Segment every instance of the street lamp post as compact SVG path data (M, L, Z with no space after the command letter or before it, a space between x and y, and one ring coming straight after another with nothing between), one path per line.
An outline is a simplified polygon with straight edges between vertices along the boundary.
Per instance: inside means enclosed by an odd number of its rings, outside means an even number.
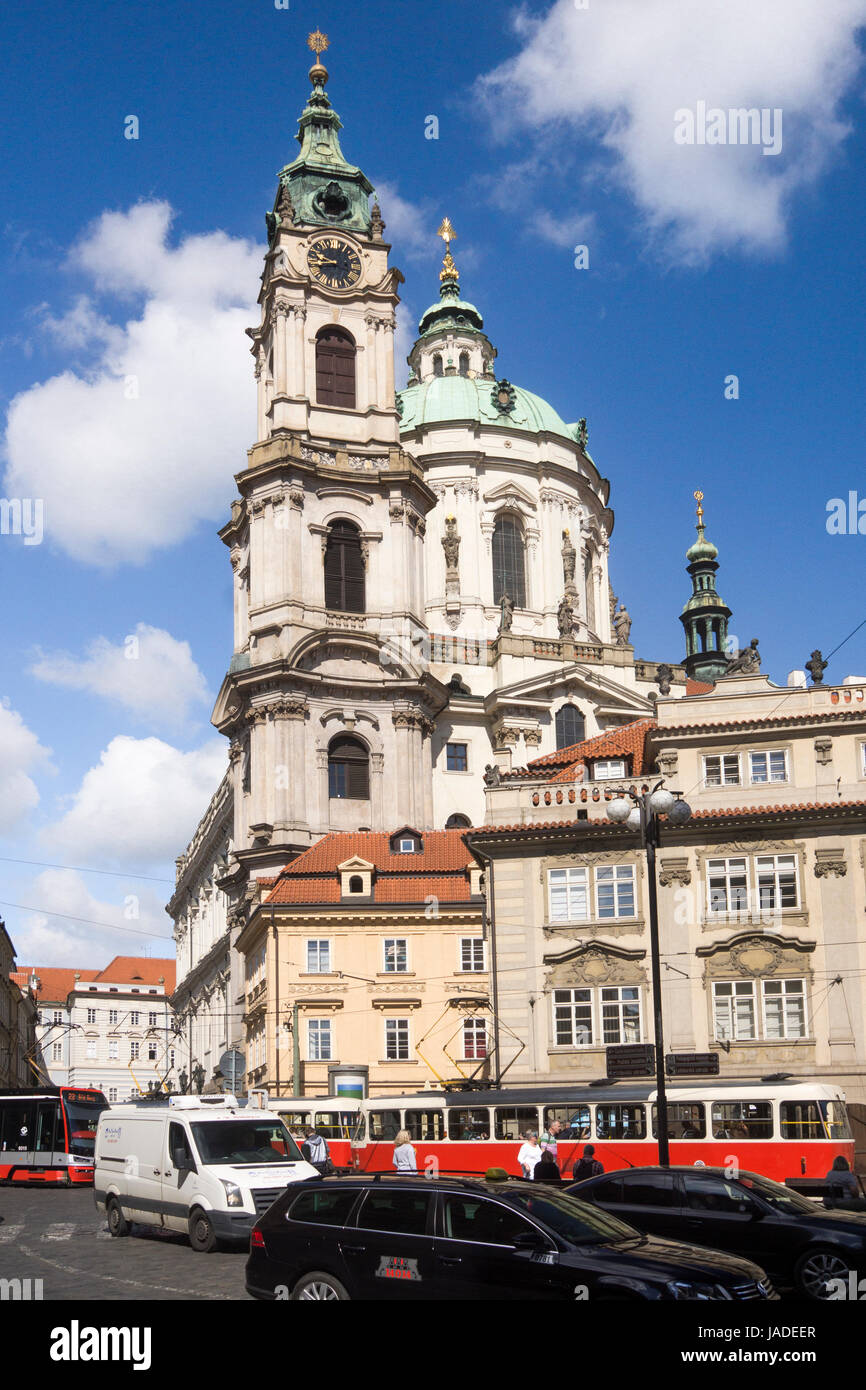
M630 829L640 832L641 844L647 855L650 939L657 1092L657 1119L659 1164L668 1168L670 1161L661 986L656 866L656 851L660 841L660 816L666 816L671 825L683 825L691 818L691 807L676 794L667 790L660 781L652 790L640 794L630 789L618 789L607 807L608 818L615 823L625 823Z

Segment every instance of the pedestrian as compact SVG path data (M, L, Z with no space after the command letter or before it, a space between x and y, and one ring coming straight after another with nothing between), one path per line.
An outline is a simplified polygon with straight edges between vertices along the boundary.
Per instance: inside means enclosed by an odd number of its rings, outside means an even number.
M595 1146L588 1143L584 1148L583 1156L575 1163L573 1171L573 1179L578 1182L600 1175L605 1171L600 1161L595 1158Z
M525 1136L525 1140L518 1153L517 1160L525 1178L532 1179L535 1167L541 1159L544 1151L540 1147L537 1134L529 1130Z
M417 1157L415 1147L411 1144L410 1133L404 1129L396 1134L394 1141L393 1166L397 1172L417 1173Z
M554 1162L557 1162L557 1141L563 1127L559 1120L555 1120L549 1123L547 1130L541 1136L540 1143L543 1150L551 1154Z
M561 1179L561 1173L555 1159L549 1150L543 1150L541 1158L534 1168L532 1176L534 1181L538 1182L559 1183Z
M301 1150L304 1158L317 1169L321 1176L327 1176L334 1172L334 1166L330 1158L327 1144L324 1138L318 1134L314 1127L308 1126L306 1130L306 1138Z
M834 1160L831 1168L826 1175L827 1190L824 1200L825 1207L833 1207L839 1204L850 1205L856 1202L859 1209L861 1193L858 1179L852 1171L846 1158L839 1154Z

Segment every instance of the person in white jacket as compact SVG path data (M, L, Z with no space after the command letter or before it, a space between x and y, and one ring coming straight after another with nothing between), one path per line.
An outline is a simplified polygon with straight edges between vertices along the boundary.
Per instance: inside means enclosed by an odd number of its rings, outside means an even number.
M405 1130L401 1130L396 1135L394 1141L393 1166L397 1172L417 1172L417 1158L415 1149L411 1143L410 1134Z
M526 1134L524 1142L518 1153L518 1162L525 1178L533 1179L535 1166L542 1159L543 1151L539 1143L537 1134L531 1131Z

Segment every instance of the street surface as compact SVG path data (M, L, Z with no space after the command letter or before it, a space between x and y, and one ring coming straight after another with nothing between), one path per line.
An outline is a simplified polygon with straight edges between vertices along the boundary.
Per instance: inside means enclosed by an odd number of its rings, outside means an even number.
M182 1235L136 1226L128 1238L112 1239L94 1204L92 1188L48 1190L0 1187L0 1279L41 1279L43 1300L106 1300L129 1301L155 1300L248 1299L244 1286L245 1247L229 1252L195 1253Z

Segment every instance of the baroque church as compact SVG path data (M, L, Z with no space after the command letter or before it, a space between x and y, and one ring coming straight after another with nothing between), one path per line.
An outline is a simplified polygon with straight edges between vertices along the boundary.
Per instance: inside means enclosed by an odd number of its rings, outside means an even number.
M405 388L398 390L394 362L395 313L404 276L391 261L384 217L366 174L346 160L321 58L327 39L316 33L308 99L300 117L297 156L280 171L259 293L261 323L249 329L257 392L254 441L236 478L238 495L220 535L228 550L234 579L234 643L212 721L228 741L229 769L177 866L177 886L169 907L178 947L177 1012L203 1031L194 1051L215 1066L222 1041L231 1043L243 964L233 946L265 881L329 832L443 829L483 824L486 792L515 766L653 715L658 696L685 695L687 677L700 676L703 648L722 651L726 610L695 583L692 612L685 616L689 656L684 665L635 659L627 610L615 600L608 567L614 522L609 484L589 453L586 420L568 424L552 405L511 380L507 346L499 355L478 308L463 296L448 217L438 230L446 245L436 298L420 319ZM712 580L715 549L693 561Z

